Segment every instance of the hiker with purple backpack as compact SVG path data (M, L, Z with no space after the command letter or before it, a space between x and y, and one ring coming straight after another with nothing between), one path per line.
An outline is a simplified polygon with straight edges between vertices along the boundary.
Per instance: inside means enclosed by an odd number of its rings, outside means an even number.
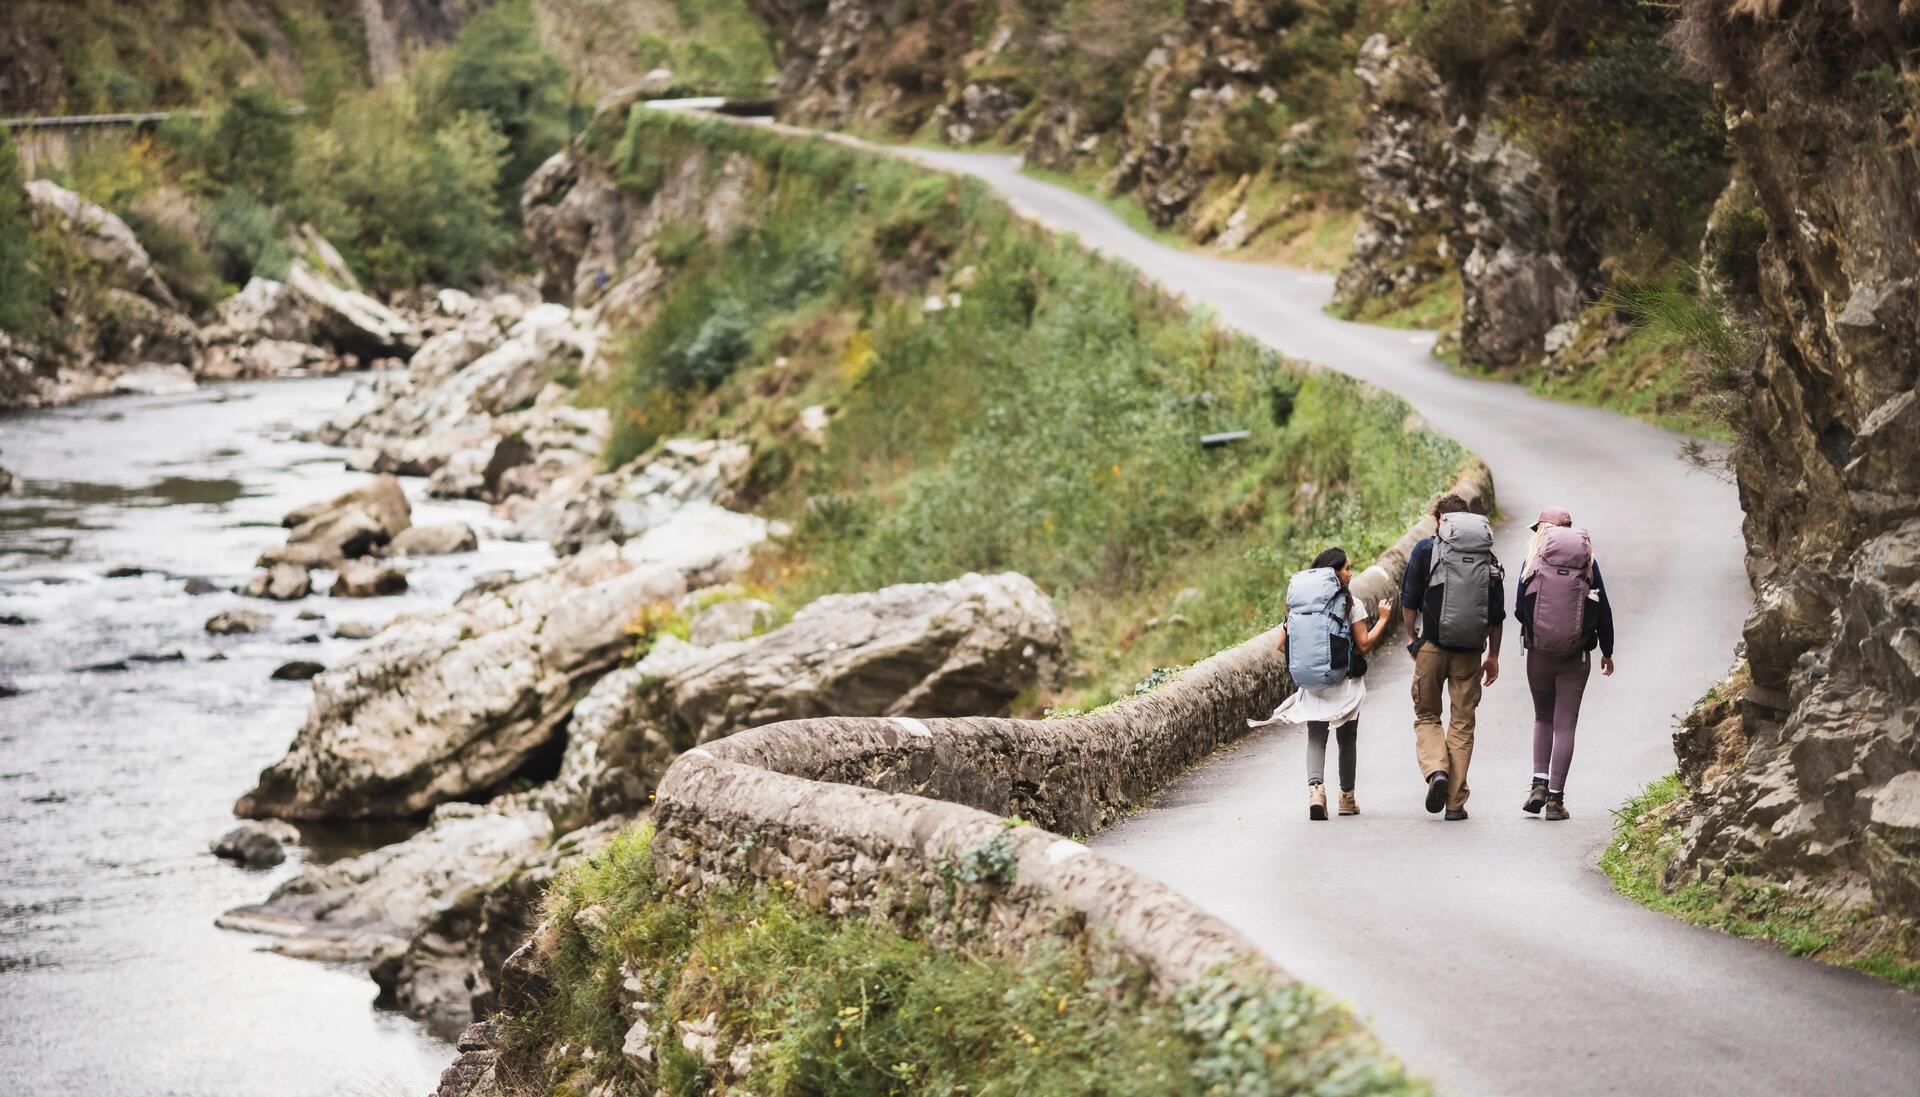
M1591 650L1600 648L1603 676L1613 675L1613 615L1587 530L1573 527L1568 510L1547 506L1536 521L1516 595L1515 617L1520 623L1527 656L1527 673L1535 710L1533 733L1534 777L1522 810L1553 820L1569 819L1563 795L1574 746L1575 729L1585 688L1591 674Z

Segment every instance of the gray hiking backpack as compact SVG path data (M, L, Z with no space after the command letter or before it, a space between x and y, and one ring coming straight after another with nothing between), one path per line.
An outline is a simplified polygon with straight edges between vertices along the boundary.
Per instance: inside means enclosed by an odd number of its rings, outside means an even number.
M1441 517L1432 550L1427 599L1429 626L1436 634L1423 637L1444 647L1465 650L1478 650L1485 644L1490 628L1489 587L1498 564L1492 550L1493 535L1486 517L1469 512L1453 512Z
M1571 655L1586 651L1586 623L1588 596L1592 588L1592 551L1588 530L1568 527L1553 527L1546 530L1538 547L1529 580L1534 599L1529 644L1532 648L1548 654Z
M1348 678L1352 650L1349 597L1340 584L1337 572L1329 567L1302 571L1292 576L1287 591L1287 647L1289 672L1300 689L1322 689Z

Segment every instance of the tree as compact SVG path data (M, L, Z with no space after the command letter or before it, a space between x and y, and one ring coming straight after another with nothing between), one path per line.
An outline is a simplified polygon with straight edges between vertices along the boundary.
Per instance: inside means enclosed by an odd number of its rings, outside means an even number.
M504 209L517 210L519 188L538 166L563 144L568 134L563 90L566 78L565 66L539 43L532 6L522 0L514 0L491 7L473 20L454 42L444 88L444 106L450 113L467 112L485 116L507 142L508 157L500 181Z
M29 335L37 331L46 306L46 289L38 267L38 256L26 206L25 183L21 162L8 133L0 130L0 330Z
M206 150L208 174L227 186L244 188L269 203L280 201L292 176L295 139L290 112L269 91L259 86L242 87L220 112Z

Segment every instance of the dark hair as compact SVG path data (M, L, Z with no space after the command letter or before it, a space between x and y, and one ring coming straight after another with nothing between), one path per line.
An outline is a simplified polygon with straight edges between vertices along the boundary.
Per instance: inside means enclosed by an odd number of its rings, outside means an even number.
M1447 513L1464 512L1470 510L1468 503L1456 494L1450 492L1440 496L1434 503L1432 513L1436 521Z
M1331 547L1321 552L1314 560L1311 566L1313 569L1328 568L1337 572L1348 565L1349 561L1348 557L1343 548L1337 547Z

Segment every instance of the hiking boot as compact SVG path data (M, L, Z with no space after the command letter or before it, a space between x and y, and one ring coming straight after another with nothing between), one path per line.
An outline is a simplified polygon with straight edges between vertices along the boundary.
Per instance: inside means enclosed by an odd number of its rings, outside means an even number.
M1360 811L1353 790L1344 790L1340 793L1338 813L1343 816L1358 815Z
M1546 781L1537 779L1532 784L1530 791L1523 805L1523 811L1532 814L1539 814L1550 798Z
M1327 820L1327 797L1324 785L1316 783L1309 786L1309 820L1322 821Z
M1551 796L1546 801L1543 816L1545 820L1559 821L1569 819L1570 815L1565 807L1563 798L1558 796Z
M1445 772L1438 772L1430 777L1428 790L1425 801L1425 808L1428 813L1437 813L1441 811L1446 801L1449 788L1449 779Z
M1469 818L1467 810L1463 808L1450 808L1445 811L1444 818L1447 821L1461 821Z

